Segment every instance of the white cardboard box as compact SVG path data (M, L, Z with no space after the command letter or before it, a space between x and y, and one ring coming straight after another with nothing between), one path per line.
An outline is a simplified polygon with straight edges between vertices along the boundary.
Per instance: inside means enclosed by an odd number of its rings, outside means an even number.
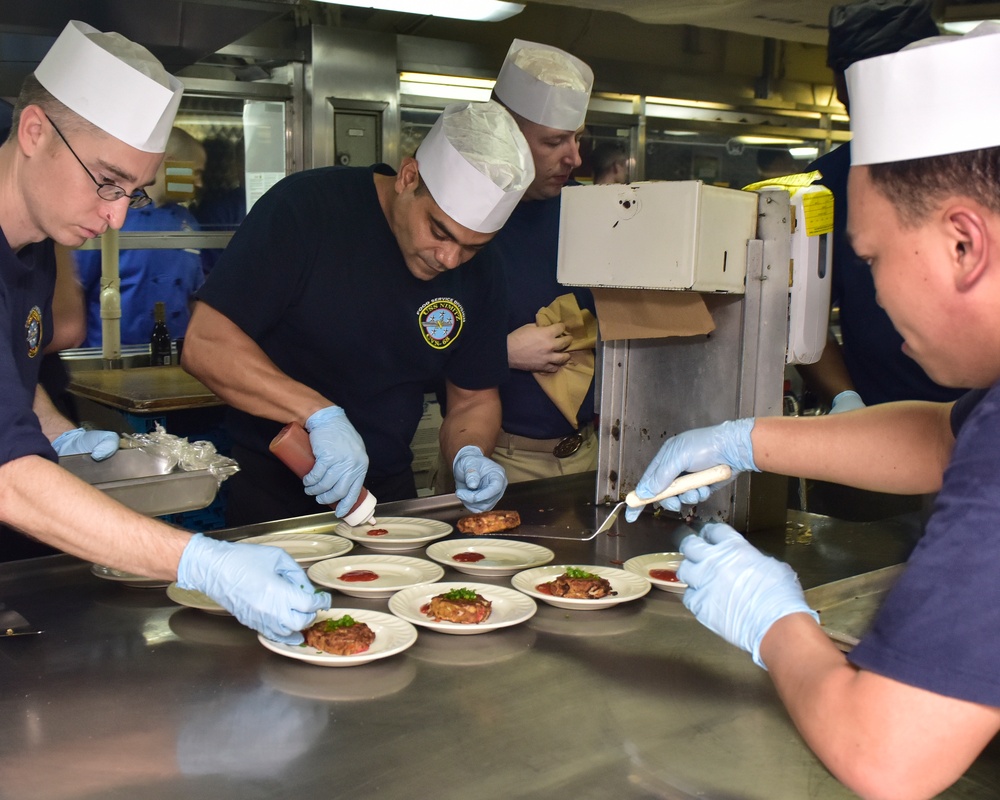
M617 184L566 187L562 189L557 276L561 284L587 286L660 289L741 294L745 291L747 242L756 235L757 194L713 186L697 181L650 181L625 185Z

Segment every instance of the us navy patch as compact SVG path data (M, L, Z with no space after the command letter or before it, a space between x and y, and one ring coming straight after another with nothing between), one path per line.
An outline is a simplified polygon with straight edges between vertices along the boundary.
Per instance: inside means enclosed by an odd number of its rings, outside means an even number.
M28 314L25 323L25 335L27 347L27 353L30 358L36 357L39 351L42 338L42 316L40 308L34 305Z
M418 318L422 334L426 342L435 349L445 349L457 339L464 324L464 310L460 304L450 298L437 298L424 304L418 311Z

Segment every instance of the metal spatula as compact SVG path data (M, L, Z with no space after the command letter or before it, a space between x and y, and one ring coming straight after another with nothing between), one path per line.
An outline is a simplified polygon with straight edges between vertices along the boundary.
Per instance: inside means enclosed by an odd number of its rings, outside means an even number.
M639 498L634 491L628 493L625 499L616 504L608 516L595 532L595 536L610 529L624 506L639 507L679 495L687 491L716 483L728 479L731 475L731 468L725 465L720 465L701 471L682 475L677 478L662 492L651 498Z

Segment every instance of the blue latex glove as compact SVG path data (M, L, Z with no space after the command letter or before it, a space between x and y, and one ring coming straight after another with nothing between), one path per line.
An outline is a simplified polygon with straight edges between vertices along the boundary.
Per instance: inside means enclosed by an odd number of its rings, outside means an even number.
M700 535L688 535L679 546L685 558L677 572L678 579L688 585L683 597L683 603L701 623L731 643L752 654L755 664L766 669L760 657L760 644L772 624L782 617L796 613L807 613L818 621L818 616L807 604L796 575L790 566L761 553L732 528L722 522L704 525Z
M341 518L347 515L358 500L368 468L369 461L363 440L347 418L345 410L338 406L331 406L313 413L306 422L305 427L309 434L311 447L316 460L312 469L303 479L306 494L316 497L318 502L328 505L336 504L336 515Z
M329 608L332 603L330 593L316 592L302 568L283 550L277 547L217 541L195 533L183 551L178 568L178 584L181 588L197 590L207 595L231 612L241 623L256 630L272 640L289 644L300 644L304 640L300 631L314 621L317 611Z
M95 461L100 461L110 457L119 449L119 436L116 432L96 430L86 430L81 427L63 433L52 442L52 446L59 457L80 454L90 454Z
M476 513L487 511L493 508L502 496L508 484L508 479L502 466L484 456L480 448L473 445L467 445L460 449L453 462L453 471L456 487L456 495L469 510Z
M692 505L704 501L714 491L732 480L739 471L759 471L753 460L751 433L755 421L752 417L722 423L715 426L690 430L668 439L647 467L635 489L638 498L651 498L663 491L681 474L703 470L718 465L728 465L734 474L729 480L685 492L680 495L663 500L658 504L669 511L679 512L682 504ZM626 520L632 523L643 510L641 506L626 509Z
M835 414L867 407L857 392L850 390L846 390L838 394L833 400L830 413Z

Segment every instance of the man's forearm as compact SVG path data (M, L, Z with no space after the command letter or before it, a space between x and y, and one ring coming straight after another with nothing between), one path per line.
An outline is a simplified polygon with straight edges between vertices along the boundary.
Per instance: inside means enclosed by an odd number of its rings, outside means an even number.
M138 574L169 580L175 580L180 557L189 538L189 534L132 511L40 456L25 456L0 466L0 521L54 547L83 559Z
M61 434L74 429L75 425L58 411L42 386L37 385L33 405L33 410L39 421L43 434L52 442Z
M442 424L440 435L440 446L448 464L452 463L459 450L466 445L477 445L487 457L492 454L501 425L501 408L498 391L494 390L485 390L481 392L455 394L449 389L448 402L448 411Z
M907 402L873 406L844 414L815 417L761 417L756 420L752 434L754 461L762 471L827 481L869 490L903 494L922 494L938 490L954 444L950 426L950 404Z

